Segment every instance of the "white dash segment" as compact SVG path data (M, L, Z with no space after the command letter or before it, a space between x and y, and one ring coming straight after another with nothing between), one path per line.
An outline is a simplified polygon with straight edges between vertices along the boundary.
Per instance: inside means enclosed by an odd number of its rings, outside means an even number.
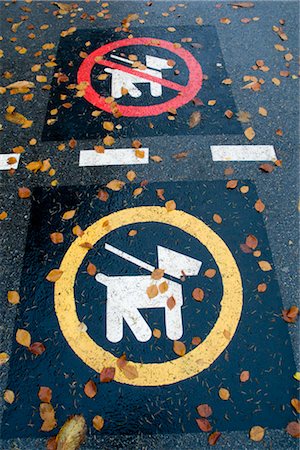
M0 154L0 170L6 170L13 169L17 169L18 167L20 156L20 154L12 153L8 153L10 154ZM12 164L9 164L8 161L9 158L15 158L16 162Z
M273 161L277 160L277 158L274 147L273 145L212 145L211 148L212 157L213 161Z
M79 164L80 167L93 166L104 166L127 165L134 165L149 164L149 148L141 148L138 150L144 152L144 157L136 157L136 149L132 148L122 148L120 149L105 149L104 153L98 153L94 150L84 150L80 151Z

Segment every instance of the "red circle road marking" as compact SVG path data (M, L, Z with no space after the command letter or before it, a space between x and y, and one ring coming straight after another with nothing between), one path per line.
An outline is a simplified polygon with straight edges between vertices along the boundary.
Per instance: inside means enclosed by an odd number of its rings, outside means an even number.
M83 82L87 82L88 86L85 92L84 98L96 107L105 111L111 113L111 106L105 102L106 98L97 93L93 88L91 84L91 73L94 66L97 63L107 67L118 68L122 67L125 72L137 74L142 78L154 81L172 89L179 91L176 97L163 103L150 106L132 106L118 105L117 107L122 116L132 117L155 116L167 111L172 108L177 109L192 100L201 88L203 77L201 66L191 53L182 48L174 48L174 43L163 40L157 40L153 38L134 38L132 39L123 39L104 45L93 52L85 58L78 70L77 79L78 84ZM156 78L150 75L137 72L130 68L105 60L95 61L96 57L103 56L118 48L130 45L139 45L159 47L170 51L184 60L189 72L189 79L186 86L182 86L167 80Z

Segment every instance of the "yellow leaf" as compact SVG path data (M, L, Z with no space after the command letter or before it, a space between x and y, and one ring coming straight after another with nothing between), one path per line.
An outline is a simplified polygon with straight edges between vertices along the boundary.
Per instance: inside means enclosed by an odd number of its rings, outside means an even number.
M104 424L104 420L101 416L97 415L93 418L93 425L96 430L99 431L103 428Z
M30 162L30 163L26 165L27 170L31 171L35 173L39 171L37 170L40 170L42 166L42 161L34 161Z
M7 362L8 362L9 358L10 358L8 354L4 352L1 352L0 355L0 366L1 366Z
M148 287L146 291L149 298L151 299L157 296L158 294L158 289L156 285L152 285Z
M219 391L219 396L222 400L227 401L230 397L230 393L228 389L224 388L220 388Z
M161 294L165 293L165 291L166 293L169 287L167 281L165 281L163 282L159 285L159 290Z
M248 127L244 132L245 135L250 142L255 136L255 132L252 127Z
M20 303L20 297L18 292L16 291L8 291L7 298L9 303L13 304L17 304Z
M105 186L108 188L114 191L119 191L124 187L125 183L122 181L115 179L111 181Z
M171 201L167 201L165 204L165 206L168 212L172 211L176 209L176 204L174 200L169 200Z
M272 78L273 85L274 83L277 87L278 86L282 83L281 82L278 78L273 77L275 78Z
M260 115L265 116L269 115L268 114L268 111L264 108L263 107L259 107L259 111L258 109Z
M105 130L109 131L113 131L114 128L114 124L113 123L108 121L104 121L102 125Z
M300 372L296 372L293 376L293 378L297 380L298 381L300 381Z
M158 339L161 337L161 331L159 329L155 328L153 330L153 336Z
M69 220L73 218L76 212L76 210L70 210L68 211L67 211L63 214L62 219L65 220Z
M8 86L5 87L8 89L18 89L29 88L29 89L34 87L35 85L34 83L29 81L23 80L22 81L18 81L8 85Z
M30 333L26 330L22 329L18 329L16 335L16 341L21 345L27 347L29 347L31 343L31 337Z
M251 440L258 442L262 440L264 437L265 431L263 427L259 426L253 426L250 430L249 435Z
M142 194L143 190L143 188L141 187L137 188L133 191L133 196L136 197Z
M58 269L52 269L48 274L46 277L46 279L50 282L57 282L55 281L59 280L63 273L64 272Z
M104 137L103 142L104 144L108 146L111 146L115 143L115 139L111 136L108 135Z
M271 264L267 261L258 261L258 263L262 271L271 271L272 269L272 268Z
M300 413L300 402L298 398L295 398L291 399L291 404L292 406L299 415Z
M136 173L135 172L131 170L131 171L128 172L126 176L129 181L133 181L136 177Z
M9 390L5 390L4 393L3 397L6 402L10 404L12 404L13 403L15 399L15 395L13 391Z
M33 122L28 120L25 116L21 114L14 111L10 113L8 111L6 115L5 116L6 120L14 124L21 125L22 125L22 128L27 128L31 127Z
M56 438L57 448L63 450L74 449L78 449L85 439L87 428L85 420L82 415L74 415L69 418L62 427L59 432ZM66 6L71 6L71 4L63 4Z

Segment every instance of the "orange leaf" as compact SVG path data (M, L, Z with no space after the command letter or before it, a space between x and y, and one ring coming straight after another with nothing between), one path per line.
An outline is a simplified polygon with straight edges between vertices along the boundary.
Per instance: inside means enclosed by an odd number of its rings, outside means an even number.
M176 209L176 204L174 200L169 200L171 201L167 201L165 204L165 206L168 212L172 211Z
M212 427L209 421L205 418L197 418L196 421L198 426L202 431L207 432L211 431L212 429Z
M216 270L214 269L207 269L204 274L204 276L208 277L209 278L213 278L216 274Z
M204 298L204 291L200 288L195 288L192 293L192 298L193 296L194 300L198 301L202 301Z
M164 274L164 270L158 268L154 270L151 275L151 278L155 280L158 280L162 278Z
M272 269L272 268L271 264L267 261L258 261L258 263L262 271L271 271Z
M90 380L85 384L84 388L84 392L88 398L94 398L96 396L97 392L97 387L94 381Z
M262 293L266 291L267 289L267 284L263 283L259 284L257 287L257 291Z
M197 411L200 416L206 418L212 415L212 408L207 404L201 404L197 407Z
M169 287L169 286L167 282L168 281L163 281L159 286L159 290L161 294L166 293Z
M57 282L55 281L59 280L63 273L64 272L58 269L52 269L48 274L46 277L46 279L50 282Z
M257 246L258 245L258 241L256 237L255 236L250 234L250 235L247 236L246 241L246 245L250 248L254 250Z
M113 367L109 368L105 368L101 371L100 376L100 382L106 383L111 381L114 379L115 373L115 368L111 368Z
M258 199L255 204L254 206L256 210L256 211L260 212L260 213L264 211L265 207L264 203L260 200L262 199Z
M13 391L11 390L5 390L4 393L3 397L4 399L7 403L11 404L13 403L15 399L15 395Z
M93 418L93 427L98 431L99 431L103 428L104 424L104 420L101 416L97 415Z
M222 400L226 401L230 398L230 394L229 390L224 388L220 388L219 391L219 396Z
M263 427L259 426L253 426L250 430L249 435L250 439L257 442L261 441L264 438L265 430Z
M62 243L64 240L63 234L59 232L55 232L50 234L50 238L53 243L56 244Z
M179 356L184 356L186 352L186 348L185 344L179 341L174 341L173 345L173 349L174 353L175 353Z
M38 393L38 396L41 402L46 403L50 403L52 398L52 391L49 387L41 386Z
M87 267L87 273L92 276L94 276L96 274L97 270L96 266L93 264L89 262L89 263Z
M156 285L152 285L148 287L146 291L149 298L151 299L157 296L158 294L158 289Z
M239 180L229 180L226 185L226 188L229 189L235 189L237 187L238 181Z
M29 188L23 187L19 188L18 189L18 194L19 198L24 199L29 198L31 196L31 192Z
M155 328L153 330L153 336L158 339L161 337L161 331L159 329Z
M108 192L104 190L100 189L97 195L97 196L101 201L106 202L108 200L109 196Z
M299 438L300 436L300 423L295 421L293 421L288 424L286 429L287 433L291 435L291 436L295 438Z
M125 183L122 181L115 179L111 181L105 186L108 188L114 191L119 191L124 187Z
M242 371L240 375L240 381L243 382L247 382L249 380L250 376L250 375L249 371Z
M76 212L76 210L70 210L68 211L67 211L63 214L62 219L65 220L69 220L73 218Z
M171 310L175 307L176 303L176 301L173 296L172 296L168 298L167 303L167 307Z
M209 436L208 441L209 445L213 446L216 445L217 442L221 435L221 432L216 431L214 432L210 435Z
M252 127L248 127L244 132L245 135L247 139L251 141L255 136L255 132Z
M7 298L9 303L13 304L17 304L20 303L20 297L18 292L16 291L8 291Z
M216 214L214 214L213 217L214 222L218 223L216 224L221 224L222 222L222 217L220 215Z
M31 343L31 337L30 333L26 330L22 329L18 329L16 333L16 341L21 345L27 347L29 347Z
M299 415L300 413L300 402L298 398L295 398L291 399L291 404L292 406Z

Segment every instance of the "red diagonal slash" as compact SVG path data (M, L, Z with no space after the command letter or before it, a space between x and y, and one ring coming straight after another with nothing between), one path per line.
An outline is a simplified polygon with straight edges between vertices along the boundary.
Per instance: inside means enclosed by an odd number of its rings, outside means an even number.
M123 65L107 60L99 60L94 62L96 62L96 63L106 67L119 70L135 76L138 76L139 78L158 83L163 86L180 92L183 92L186 87L174 82L153 76L142 71L139 71Z

